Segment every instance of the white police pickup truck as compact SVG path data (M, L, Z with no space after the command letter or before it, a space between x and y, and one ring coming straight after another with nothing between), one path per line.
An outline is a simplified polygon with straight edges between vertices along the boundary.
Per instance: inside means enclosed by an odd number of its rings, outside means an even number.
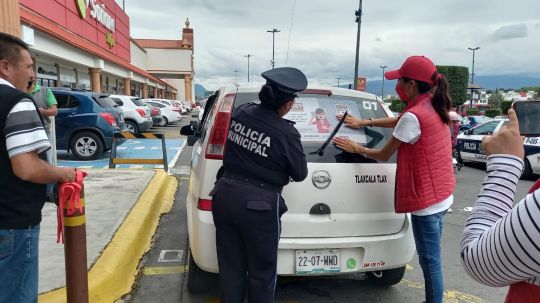
M487 158L484 151L482 140L485 135L490 135L498 131L500 128L508 123L508 119L494 119L483 123L475 127L460 134L457 139L458 162L487 162ZM531 178L533 174L540 174L540 137L529 137L524 139L525 156L525 166L522 178L527 179Z

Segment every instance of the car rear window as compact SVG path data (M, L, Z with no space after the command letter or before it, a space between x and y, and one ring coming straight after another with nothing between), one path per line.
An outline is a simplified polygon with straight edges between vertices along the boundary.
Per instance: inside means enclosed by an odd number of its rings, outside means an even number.
M146 106L146 104L139 98L133 98L131 99L135 105L140 106Z
M378 161L371 159L367 159L360 155L348 153L336 148L332 143L327 145L322 156L317 152L328 138L338 123L336 115L346 112L354 116L363 119L388 117L380 103L374 100L333 95L329 96L323 95L301 95L296 100L290 112L284 118L295 122L295 126L300 133L303 146L308 162L323 163L372 163ZM389 128L369 127L354 129L342 125L336 136L347 137L369 148L382 148L392 135L393 130ZM235 107L252 101L259 102L257 93L238 93L235 103ZM388 162L394 163L396 158L394 154Z
M113 108L117 106L117 104L107 95L96 95L95 94L94 99L101 107L106 108Z

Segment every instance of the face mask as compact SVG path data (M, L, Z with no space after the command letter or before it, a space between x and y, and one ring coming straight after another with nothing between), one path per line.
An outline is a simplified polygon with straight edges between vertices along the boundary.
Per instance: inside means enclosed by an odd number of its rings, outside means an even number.
M402 86L398 84L400 83L396 84L395 90L399 97L403 102L408 102L410 98L409 97L406 93L406 92L403 86Z

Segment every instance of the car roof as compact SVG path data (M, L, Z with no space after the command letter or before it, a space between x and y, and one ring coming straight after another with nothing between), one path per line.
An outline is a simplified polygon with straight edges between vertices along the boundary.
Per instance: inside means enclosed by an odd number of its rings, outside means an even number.
M316 90L329 91L334 95L349 97L363 98L370 99L377 99L379 98L375 95L367 92L359 91L343 88L327 86L308 86L306 91L312 90ZM236 85L238 93L256 93L260 91L261 87L265 83L258 83L260 84L252 83L247 84L229 85L221 88L230 92L234 91L234 88ZM302 94L302 92L299 93Z

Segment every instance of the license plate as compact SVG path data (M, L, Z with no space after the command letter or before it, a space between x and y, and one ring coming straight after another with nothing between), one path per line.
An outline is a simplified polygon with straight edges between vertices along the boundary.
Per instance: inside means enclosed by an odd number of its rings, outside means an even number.
M299 275L320 274L340 272L340 249L331 249L329 250L296 250L296 274Z

